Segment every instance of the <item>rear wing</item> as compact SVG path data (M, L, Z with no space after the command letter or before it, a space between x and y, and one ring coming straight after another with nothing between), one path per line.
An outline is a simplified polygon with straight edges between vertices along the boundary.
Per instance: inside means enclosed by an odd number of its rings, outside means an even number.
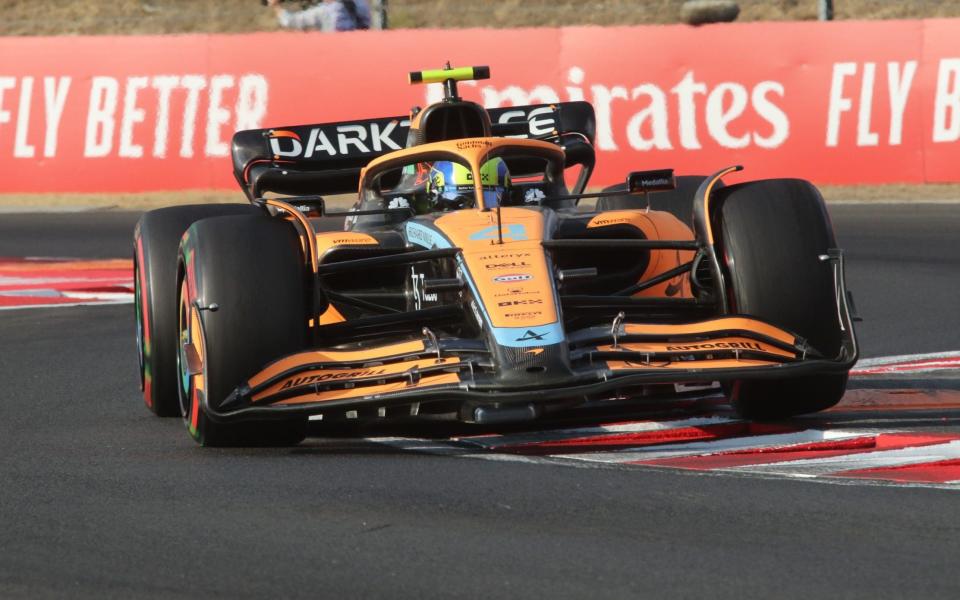
M353 193L358 189L360 170L373 159L384 154L407 147L410 122L408 117L388 117L375 119L239 131L232 138L232 154L234 175L246 195L252 200L268 192L290 195ZM488 109L493 135L558 140L571 134L587 141L591 147L595 139L595 114L592 106L586 102L572 102L496 108Z

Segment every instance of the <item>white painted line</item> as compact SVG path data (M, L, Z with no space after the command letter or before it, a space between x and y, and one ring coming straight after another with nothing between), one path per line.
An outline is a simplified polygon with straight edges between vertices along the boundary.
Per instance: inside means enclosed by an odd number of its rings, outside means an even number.
M11 290L4 290L0 289L0 297L61 297L60 291L53 289L33 289Z
M885 468L939 461L956 458L960 458L960 439L940 444L890 450L880 450L872 452L814 459L810 459L761 465L751 465L718 470L730 472L746 472L758 474L772 474L799 477L815 477L836 474L844 471L879 468Z
M365 438L366 441L384 445L403 450L426 452L433 454L450 455L463 455L470 452L463 448L445 441L414 438L392 437L373 437L371 438Z
M913 362L935 359L939 359L960 358L960 351L948 351L935 353L903 355L871 358L858 360L855 366L854 372L861 369L902 363Z
M832 199L826 200L827 205L857 205L866 207L872 205L893 205L948 204L955 204L960 203L960 199L956 198L929 198L917 200L908 200L893 198L861 199L850 198Z
M508 462L538 464L550 462L543 457L493 453L484 451L480 452L447 442L432 440L412 438L365 438L366 441L386 445L401 450L448 456L454 456L464 458L473 458L501 462Z
M90 286L117 285L133 285L132 277L121 275L105 277L39 277L9 276L0 274L0 289L11 288L15 286L19 286L30 285L39 287L60 284L81 284Z
M102 286L117 289L121 289L124 291L107 291L103 290L91 291L83 289L68 289L64 290L52 289L34 289L12 290L8 291L0 290L0 297L10 297L14 298L31 297L59 297L82 298L122 298L130 296L134 293L132 289L124 289L128 286L114 285Z
M112 300L98 301L76 302L64 303L42 304L21 305L7 306L0 306L0 311L9 310L16 310L42 308L57 308L66 307L89 306L116 305L133 304L133 297L123 300Z
M896 364L858 369L852 372L852 376L865 375L875 375L905 373L919 373L940 371L947 370L956 370L960 369L960 358L951 358L947 359L935 359L914 363Z
M132 300L133 292L83 292L63 291L62 296L67 298L103 300Z
M671 421L640 421L579 428L526 432L514 434L473 436L453 439L457 441L487 449L494 449L525 444L545 443L597 436L660 431L691 427L699 427L739 422L739 420L722 417L702 417Z
M47 205L33 205L11 206L4 205L0 207L0 213L70 213L100 211L120 207L117 205L92 205L88 206L82 205L65 205L59 206L55 205L51 206Z
M551 454L551 457L593 462L622 464L631 462L688 456L704 456L726 452L795 445L827 441L832 441L873 436L875 432L811 429L794 433L782 434L774 434L728 438L718 440L668 444L640 449L631 449L591 453ZM762 460L762 456L758 456L758 460Z

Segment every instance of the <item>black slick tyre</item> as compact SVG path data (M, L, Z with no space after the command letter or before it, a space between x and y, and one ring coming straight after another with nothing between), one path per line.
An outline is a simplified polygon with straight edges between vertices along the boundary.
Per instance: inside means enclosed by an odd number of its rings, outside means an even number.
M203 446L225 446L292 445L300 442L306 435L306 419L302 417L219 422L208 413L208 407L218 408L231 392L272 361L305 349L308 335L307 280L299 237L291 224L269 216L235 216L203 220L193 224L181 242L178 275L180 283L179 310L180 351L177 362L180 382L179 391L185 423L192 438ZM193 367L189 368L191 361L187 348L195 352Z
M775 179L733 185L716 191L711 206L715 232L719 232L718 253L727 281L731 311L765 320L802 337L826 359L838 357L843 335L838 320L835 283L831 264L819 258L837 245L822 196L810 182L792 179ZM830 374L773 380L744 380L733 382L729 389L733 407L744 417L756 419L774 419L823 410L838 403L845 390L847 373Z
M159 209L144 213L134 229L134 274L137 341L141 385L145 405L158 416L180 416L176 367L177 337L177 257L181 236L193 222L209 217L244 214L256 214L263 211L255 207L241 204L222 204L218 205L185 205Z

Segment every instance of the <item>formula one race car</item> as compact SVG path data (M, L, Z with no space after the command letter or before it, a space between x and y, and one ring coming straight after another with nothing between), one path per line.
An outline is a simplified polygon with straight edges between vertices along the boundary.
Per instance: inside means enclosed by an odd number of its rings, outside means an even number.
M671 170L632 172L614 189L584 193L594 165L592 107L584 102L488 109L457 97L457 81L488 77L485 67L412 72L411 82L443 82L445 100L404 117L237 132L232 143L235 174L252 204L172 207L146 213L135 231L137 331L145 403L158 415L182 415L193 438L203 445L298 443L305 435L307 419L324 421L443 418L483 424L531 420L575 408L612 405L643 396L644 402L675 398L684 386L720 382L735 409L746 418L779 418L828 408L840 400L857 353L842 260L820 193L806 180L776 179L722 186L721 178L741 167L729 167L707 177L675 177ZM354 209L333 214L321 196L360 189ZM345 230L329 231L332 217L345 219Z

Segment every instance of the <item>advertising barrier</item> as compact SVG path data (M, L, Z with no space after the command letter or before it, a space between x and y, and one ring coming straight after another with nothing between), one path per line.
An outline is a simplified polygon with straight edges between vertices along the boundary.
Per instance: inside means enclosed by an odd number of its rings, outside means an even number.
M234 187L228 155L230 138L236 129L294 125L397 115L441 97L439 85L409 86L407 71L444 65L490 65L492 79L460 84L461 95L490 107L575 100L592 101L597 113L598 166L593 185L620 182L628 170L674 167L679 174L707 173L732 164L745 164L747 178L794 176L829 184L960 182L960 19L906 21L738 23L703 26L576 27L500 30L410 30L375 32L214 35L0 38L0 193L61 192L129 192Z

